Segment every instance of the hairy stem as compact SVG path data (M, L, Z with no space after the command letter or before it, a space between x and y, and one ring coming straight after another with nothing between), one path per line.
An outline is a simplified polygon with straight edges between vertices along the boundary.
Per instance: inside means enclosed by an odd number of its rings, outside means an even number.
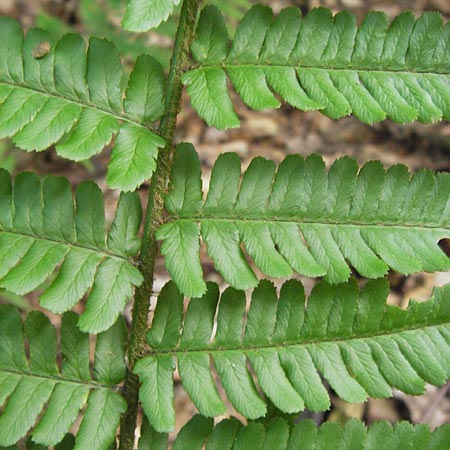
M167 85L165 104L165 113L160 125L160 134L167 140L167 146L158 154L157 168L152 178L150 186L140 260L142 272L144 276L144 282L136 292L134 301L128 351L129 369L125 380L124 395L128 405L128 409L121 422L121 428L119 450L132 450L134 445L138 403L139 380L132 372L133 365L145 355L145 336L147 329L147 325L150 297L152 293L155 262L157 251L157 245L155 234L162 220L164 204L164 196L168 186L177 118L181 105L182 86L181 79L183 72L188 66L189 48L194 36L196 19L201 0L184 0L183 3Z

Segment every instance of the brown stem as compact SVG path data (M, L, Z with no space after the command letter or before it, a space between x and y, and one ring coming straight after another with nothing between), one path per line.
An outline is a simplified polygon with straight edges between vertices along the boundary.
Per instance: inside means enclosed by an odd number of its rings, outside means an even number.
M138 403L139 380L132 372L133 365L145 354L145 339L148 323L148 314L150 298L152 293L155 262L158 249L155 234L163 219L164 199L168 184L174 145L173 144L177 118L181 105L182 88L181 77L189 62L189 49L194 36L197 15L201 0L184 0L183 2L167 85L165 101L165 113L160 125L160 133L167 141L166 147L159 152L156 170L151 181L147 206L140 260L144 281L140 288L136 291L133 308L131 328L129 338L128 355L129 369L126 376L123 393L128 405L127 411L121 420L121 428L119 450L132 450L134 445Z

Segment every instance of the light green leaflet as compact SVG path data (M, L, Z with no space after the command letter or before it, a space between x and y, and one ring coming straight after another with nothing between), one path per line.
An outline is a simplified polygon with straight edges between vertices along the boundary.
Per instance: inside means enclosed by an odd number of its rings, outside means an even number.
M385 421L374 422L368 429L360 420L350 419L344 425L334 422L326 422L318 426L311 420L305 420L292 424L281 418L275 418L256 423L250 422L246 427L234 418L222 420L213 428L213 421L197 414L180 431L173 445L173 450L201 450L205 448L209 450L311 450L315 449L328 450L373 450L381 448L393 450L402 450L406 448L413 450L447 450L450 439L450 425L444 425L431 432L427 425L402 422L392 425ZM158 433L144 420L140 441L139 450L167 450L168 435L162 433Z
M117 319L132 295L133 287L142 284L142 275L131 260L140 249L140 240L137 236L141 218L141 204L137 193L121 193L114 221L106 237L103 197L99 187L90 181L79 184L74 202L69 182L63 178L50 176L42 179L31 173L18 174L12 186L10 176L6 171L0 170L0 287L17 294L22 295L39 288L59 265L58 273L45 288L40 297L40 305L56 314L70 310L88 292L86 308L79 320L79 326L84 331L95 333L108 329Z
M123 26L126 30L138 32L143 32L158 27L163 22L172 14L175 7L180 4L180 0L128 0L127 8L123 22Z
M204 7L198 26L196 39L192 45L192 52L197 64L183 76L193 107L208 124L223 129L240 126L228 92L227 76L246 105L255 110L280 107L280 103L274 93L294 107L304 111L319 110L328 117L335 119L352 114L369 124L389 118L398 123L407 123L417 120L427 124L450 119L450 23L443 24L439 13L425 13L418 20L409 12L397 16L389 26L386 14L371 11L358 28L354 16L344 11L333 16L330 10L317 7L302 19L299 8L285 8L275 19L269 8L257 4L247 12L237 29L230 49L227 30L221 12L213 6Z
M117 384L124 380L126 368L124 362L126 339L126 326L122 318L107 331L97 336L94 361L94 377L90 371L90 335L81 332L77 326L78 315L70 311L62 316L60 349L62 357L57 359L57 344L56 331L46 316L40 312L32 312L27 316L24 327L19 312L12 306L0 305L0 331L2 338L0 342L0 406L4 406L0 418L0 446L13 445L31 429L33 442L47 446L54 446L61 443L56 449L84 450L88 448L99 450L107 450L115 437L121 414L126 411L126 402L117 391ZM83 418L74 443L73 437L67 434L83 408ZM30 357L25 356L24 328ZM63 361L61 371L56 363L58 359Z
M176 363L185 390L202 416L213 417L225 414L226 410L211 371L212 362L228 399L237 412L248 419L256 419L265 416L267 409L259 391L277 408L285 413L297 413L306 408L313 411L324 411L330 407L330 399L319 375L327 381L339 397L350 403L363 402L369 397L380 398L391 397L393 387L411 395L423 394L426 383L441 386L450 377L450 285L437 289L429 302L413 303L405 310L385 304L389 289L387 280L370 280L360 292L356 280L352 279L348 283L335 285L319 282L314 288L306 303L303 287L299 281L291 280L283 284L278 297L274 284L263 280L253 292L251 304L246 314L246 292L228 288L219 296L218 286L209 282L207 293L201 298L190 300L187 312L183 316L183 298L173 282L169 282L160 293L151 327L147 335L147 341L151 349L150 354L136 363L134 371L141 379L140 399L149 422L159 432L170 432L175 424L173 375Z
M91 38L88 50L82 37L74 34L68 34L55 43L45 31L34 29L28 31L25 40L19 24L10 18L0 17L0 128L0 138L11 137L18 147L28 151L43 151L55 143L57 152L60 156L76 161L85 160L98 153L115 138L107 175L108 186L125 191L132 191L153 174L158 149L165 145L165 141L151 129L151 123L160 119L163 113L163 95L165 80L161 65L149 55L139 57L129 78L127 87L123 92L123 80L124 74L117 49L109 41ZM48 53L36 55L36 49L43 41L50 45Z
M337 160L327 172L322 158L314 154L305 159L297 155L289 155L277 168L273 162L260 157L254 159L241 179L240 161L236 154L221 154L214 166L205 202L203 198L199 158L190 144L182 144L177 148L172 171L172 181L165 204L170 216L156 235L164 241L161 248L169 272L184 295L196 297L204 294L205 286L200 259L200 236L206 244L206 249L218 272L235 288L244 289L257 285L257 279L244 255L241 244L256 266L266 275L276 278L287 277L294 271L309 277L325 276L331 284L346 281L351 274L349 263L364 277L375 278L384 276L390 268L404 274L426 271L449 270L450 261L437 244L442 238L450 238L450 174L420 170L412 176L404 165L397 165L385 170L379 162L369 162L359 169L354 159L346 157Z

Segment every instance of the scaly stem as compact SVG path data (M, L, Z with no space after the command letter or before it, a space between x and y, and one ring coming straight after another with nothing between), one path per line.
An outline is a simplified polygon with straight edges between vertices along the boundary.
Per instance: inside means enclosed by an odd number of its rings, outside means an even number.
M134 445L138 403L139 380L132 372L133 365L145 354L145 337L147 326L150 297L152 293L155 262L157 253L157 245L155 234L162 221L164 204L164 197L169 182L170 168L173 152L173 144L177 118L181 104L182 87L181 78L184 70L188 67L189 49L194 36L195 26L197 14L201 0L184 0L182 8L168 80L165 101L165 113L160 125L160 133L167 141L166 147L159 152L156 170L152 178L150 186L140 260L144 281L140 288L136 291L133 308L131 329L129 338L128 355L129 369L125 380L124 395L128 405L128 409L121 422L121 428L119 450L132 450Z

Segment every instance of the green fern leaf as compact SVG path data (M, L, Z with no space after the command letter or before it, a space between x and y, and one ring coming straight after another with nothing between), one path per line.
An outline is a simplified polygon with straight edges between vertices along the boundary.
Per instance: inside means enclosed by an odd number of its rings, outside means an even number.
M38 29L30 30L24 40L22 31L18 23L7 17L0 17L0 40L5 43L0 50L0 138L11 136L18 147L28 151L43 151L55 143L57 153L63 157L76 161L87 159L101 151L118 134L113 148L107 179L109 187L131 192L153 174L158 148L165 146L165 141L151 129L150 124L161 117L163 110L164 77L161 65L150 56L142 56L138 58L124 94L122 90L123 72L118 52L109 41L92 38L87 53L84 38L73 34L66 35L58 42L53 42L48 33ZM51 48L44 56L33 56L36 48L43 43Z
M238 289L246 289L257 285L257 279L242 253L241 242L261 272L271 277L287 277L294 271L309 277L326 276L327 281L334 283L346 281L350 274L349 262L363 277L376 278L384 276L390 267L403 274L450 269L450 261L437 245L442 238L450 238L450 218L449 214L450 176L444 173L435 174L425 169L411 176L405 166L397 165L385 170L379 162L369 162L358 171L356 161L348 157L338 159L327 172L324 161L316 154L305 159L297 155L290 155L276 168L274 163L263 158L254 158L240 181L240 163L236 154L222 154L214 166L205 202L201 189L200 164L192 145L182 143L177 150L173 165L172 180L165 206L171 215L156 235L164 241L161 249L171 276L185 295L193 297L202 295L205 289L200 262L200 235L206 244L206 248L217 269L229 284Z
M168 447L168 434L164 433L159 433L154 430L150 425L146 417L144 415L143 422L141 428L141 432L139 440L138 450L166 450Z
M266 415L266 406L248 369L250 363L261 391L277 408L286 413L296 413L305 409L320 411L330 408L330 400L318 373L327 380L340 398L352 403L365 401L368 397L383 398L391 396L392 386L411 395L423 394L426 383L441 385L450 377L450 304L447 300L450 293L450 286L437 289L429 301L422 303L412 302L406 311L386 304L388 285L386 280L371 280L360 293L356 281L352 279L347 284L331 285L324 282L317 283L306 303L303 287L298 280L290 280L282 286L278 301L275 286L263 280L253 293L250 308L246 316L246 300L244 292L229 288L219 297L218 286L209 282L207 293L201 298L191 299L183 321L183 296L177 292L174 282L169 282L160 293L152 325L146 337L152 352L136 363L134 370L142 382L140 398L150 423L158 432L169 432L175 424L172 378L176 360L184 388L201 414L211 418L224 414L225 407L217 391L211 369L212 360L227 397L238 413L251 420Z
M120 319L107 331L97 336L93 378L90 372L90 348L89 335L81 332L77 327L78 315L72 312L63 314L61 328L61 344L62 368L58 368L56 331L46 316L40 312L32 312L27 316L24 327L19 312L12 306L0 304L0 332L2 336L0 343L0 406L4 407L0 417L0 445L5 446L13 445L34 427L31 438L35 443L47 446L54 446L61 442L61 448L106 450L114 439L120 416L126 410L126 401L118 394L116 385L124 380L126 368L124 360L126 340L126 328L124 320ZM84 406L83 418L73 447L68 445L74 439L66 436ZM24 328L30 355L29 360L25 353Z
M114 323L132 294L133 287L141 284L142 276L131 259L139 250L141 240L137 237L141 216L141 205L137 193L122 193L117 207L116 216L105 244L105 223L103 198L100 190L94 183L84 182L77 189L75 206L69 183L66 179L50 176L40 180L35 174L25 173L18 175L12 186L9 173L1 170L0 177L0 287L21 296L40 287L59 264L59 273L45 289L40 298L41 305L52 312L61 313L69 310L91 289L85 310L80 318L79 325L82 330L96 333L106 330Z
M129 0L126 12L122 24L126 30L138 32L144 32L157 27L163 22L166 21L173 12L175 7L180 4L180 0Z
M73 450L75 445L75 437L71 434L67 434L64 438L60 443L53 447L54 450ZM48 450L50 447L42 445L36 443L32 441L31 437L29 437L24 445L20 447L21 449L28 450ZM14 445L7 448L0 446L0 450L20 450L18 445Z
M247 427L234 418L222 420L211 431L209 421L196 415L183 427L174 443L179 448L188 448L192 450L201 450L206 443L206 450L254 449L259 450L307 450L318 448L325 450L340 448L344 450L366 450L380 448L400 449L405 447L423 450L445 450L450 436L450 425L443 425L431 432L428 426L422 424L412 425L404 421L393 425L385 421L377 421L367 428L363 422L352 418L343 425L327 421L318 427L312 420L304 420L294 425L281 418L276 418L256 424L251 422ZM168 450L167 434L155 432L144 418L138 450ZM66 439L55 447L55 450L73 450L73 437L68 434ZM25 450L46 450L48 447L38 446L29 441ZM203 439L196 432L201 425L207 425ZM254 431L259 432L257 442L246 439ZM18 450L17 445L5 450ZM181 443L187 447L180 447Z
M247 12L237 29L230 50L226 26L219 10L213 6L207 6L202 12L192 50L196 65L184 75L183 80L187 87L193 107L208 124L223 129L239 126L239 122L229 95L226 80L228 75L235 89L246 105L255 110L277 108L280 104L274 93L294 107L304 111L317 110L334 119L346 116L352 113L362 121L370 124L389 118L396 122L407 123L417 120L426 124L450 119L450 88L449 23L444 25L438 13L424 13L417 21L411 13L404 13L395 18L389 26L385 13L370 12L358 29L355 17L346 11L334 15L325 8L314 9L302 19L298 8L286 8L274 19L270 8L256 5Z

